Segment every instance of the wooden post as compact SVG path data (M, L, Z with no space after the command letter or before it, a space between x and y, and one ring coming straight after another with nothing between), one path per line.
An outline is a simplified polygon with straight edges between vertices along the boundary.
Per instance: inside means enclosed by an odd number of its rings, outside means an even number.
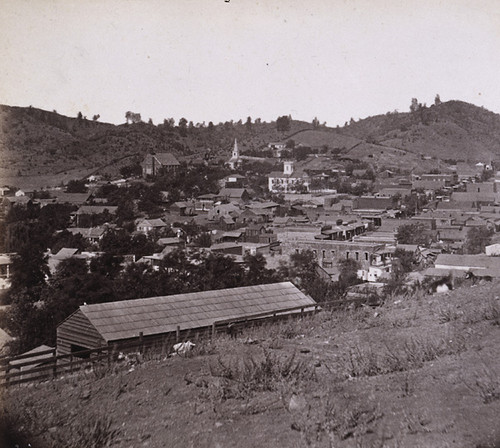
M162 335L161 350L161 355L162 357L165 356L166 352L166 335L164 334Z
M54 349L53 352L53 378L56 378L57 374L57 366L56 349Z
M176 343L178 343L180 339L180 327L178 324L176 327Z
M301 317L303 317L304 313L304 309L302 306L301 311Z
M139 332L139 342L140 346L139 349L140 353L143 353L144 349L143 342L143 332Z

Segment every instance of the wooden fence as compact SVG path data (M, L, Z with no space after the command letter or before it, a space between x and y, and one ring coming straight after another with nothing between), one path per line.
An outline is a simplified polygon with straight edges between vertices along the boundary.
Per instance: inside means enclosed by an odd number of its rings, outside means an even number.
M249 326L293 316L300 316L321 310L320 305L311 305L284 309L250 315L240 319L227 319L216 321L209 327L181 330L179 325L174 333L146 336L141 333L138 338L131 339L126 341L112 342L107 345L93 349L83 350L69 354L57 355L56 349L52 349L10 357L0 357L0 387L5 387L55 378L60 374L73 373L83 368L91 368L97 365L106 365L110 368L117 360L120 352L128 353L134 351L143 353L149 350L154 350L164 355L171 353L174 344L181 341L206 339L215 337L219 332L226 332L229 324L237 331Z

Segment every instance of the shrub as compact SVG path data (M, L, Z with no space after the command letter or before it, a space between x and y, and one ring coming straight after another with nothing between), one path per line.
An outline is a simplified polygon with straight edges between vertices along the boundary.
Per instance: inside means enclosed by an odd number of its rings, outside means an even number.
M461 352L464 348L464 343L463 338L455 334L436 339L424 339L410 338L398 347L392 347L388 345L375 351L371 348L364 350L357 346L349 349L349 351L341 355L338 359L339 367L346 377L354 377L373 376L396 372L401 372L421 367L426 362L434 360L442 356L449 355Z
M252 396L255 392L276 391L284 384L290 387L299 387L301 384L315 379L314 369L306 361L298 360L295 354L288 356L278 356L264 349L261 356L251 356L247 358L233 358L225 359L218 357L216 362L209 365L210 375L223 380L216 383L217 389L216 394L222 400L230 398L247 398Z

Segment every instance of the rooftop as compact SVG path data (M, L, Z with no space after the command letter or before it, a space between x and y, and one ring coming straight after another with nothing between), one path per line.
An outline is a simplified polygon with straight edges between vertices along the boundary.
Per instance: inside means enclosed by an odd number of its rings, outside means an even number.
M176 331L178 325L181 330L212 326L213 322L221 320L241 319L262 313L271 313L301 306L308 307L316 305L315 301L300 291L290 282L242 287L157 297L107 303L80 306L80 310L107 341L138 337L141 332L146 336Z

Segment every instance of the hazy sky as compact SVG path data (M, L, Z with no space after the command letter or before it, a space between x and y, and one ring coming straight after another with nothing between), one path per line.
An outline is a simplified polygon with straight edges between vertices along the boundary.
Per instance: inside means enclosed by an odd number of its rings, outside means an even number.
M259 117L268 122L283 114L310 121L316 116L331 125L341 124L353 117L357 119L394 110L408 111L412 96L431 105L437 92L442 100L461 99L500 113L500 2L496 0L399 1L385 0L229 0L2 0L0 7L0 103L24 106L30 105L72 116L80 111L89 117L99 113L102 121L123 123L126 110L141 113L143 120L150 118L157 124L167 117L186 118L195 122L215 122Z

